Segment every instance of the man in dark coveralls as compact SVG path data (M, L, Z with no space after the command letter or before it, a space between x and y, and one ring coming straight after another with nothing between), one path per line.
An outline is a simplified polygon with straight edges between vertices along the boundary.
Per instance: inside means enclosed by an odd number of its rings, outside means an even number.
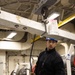
M46 38L47 45L45 51L44 51L39 54L38 60L36 64L35 71L34 70L35 75L65 75L65 69L63 61L60 55L57 53L55 48L57 44L57 40L53 38Z

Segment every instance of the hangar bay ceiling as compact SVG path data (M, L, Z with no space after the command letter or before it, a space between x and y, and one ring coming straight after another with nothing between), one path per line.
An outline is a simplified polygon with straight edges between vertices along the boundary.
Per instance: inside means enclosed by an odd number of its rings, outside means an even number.
M0 6L2 10L15 14L26 18L38 21L40 21L41 23L42 17L41 15L34 14L33 11L34 7L38 6L38 2L39 4L40 0L0 0ZM64 20L69 17L73 15L75 15L75 0L56 0L56 3L51 5L49 8L49 15L53 12L59 12L61 15L57 18L58 22ZM21 34L22 36L21 35L19 39L17 38L20 34L21 33L17 31L18 35L17 34L15 39L12 40L22 42L22 41L26 41L28 39L26 38L28 33L27 32L23 32L23 34ZM0 40L3 40L1 39L6 36L5 35L6 35L8 35L9 31L11 32L11 29L4 26L0 25L0 33L4 32L2 33L6 34L4 35L3 36L3 37L1 37L0 36ZM74 25L75 25L75 21L74 23L75 19L72 21L70 22Z

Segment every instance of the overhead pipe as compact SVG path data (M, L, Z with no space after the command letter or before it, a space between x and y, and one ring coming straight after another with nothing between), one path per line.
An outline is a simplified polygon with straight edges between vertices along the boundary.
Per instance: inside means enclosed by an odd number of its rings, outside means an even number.
M60 22L59 21L58 27L60 27L74 19L75 19L75 14L73 15L72 15L64 20Z

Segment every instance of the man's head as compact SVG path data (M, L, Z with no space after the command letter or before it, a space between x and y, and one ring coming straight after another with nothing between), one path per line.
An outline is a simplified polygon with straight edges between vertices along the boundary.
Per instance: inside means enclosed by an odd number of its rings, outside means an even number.
M52 49L56 47L57 44L57 40L53 38L46 38L47 43L47 47L48 49Z

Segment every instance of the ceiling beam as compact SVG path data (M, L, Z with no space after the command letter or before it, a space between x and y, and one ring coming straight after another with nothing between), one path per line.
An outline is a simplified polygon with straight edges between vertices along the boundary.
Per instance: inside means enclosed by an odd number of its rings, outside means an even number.
M20 31L24 31L28 32L32 34L42 35L45 31L45 25L42 23L37 22L32 20L27 19L20 16L9 13L1 10L0 17L0 24L8 27L14 29L12 30ZM58 28L57 24L58 26L57 21L53 20L54 21L47 21L50 22L46 24L47 26L47 32L43 35L46 37L53 37L59 40L63 40L62 39L66 41L69 40L70 43L75 43L75 34L70 32L58 29Z

